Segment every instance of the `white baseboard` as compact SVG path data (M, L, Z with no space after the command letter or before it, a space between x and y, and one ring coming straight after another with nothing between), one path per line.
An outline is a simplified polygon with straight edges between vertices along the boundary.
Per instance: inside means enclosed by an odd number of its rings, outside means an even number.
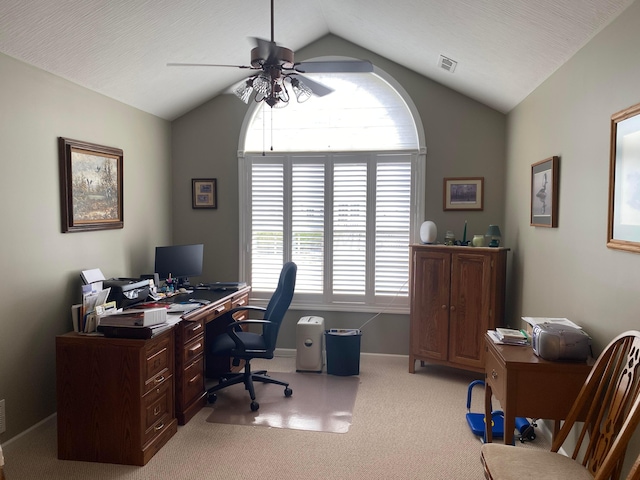
M54 413L32 426L26 430L20 433L8 440L0 446L6 446L10 444L16 440L22 437L46 423L57 417L57 413Z

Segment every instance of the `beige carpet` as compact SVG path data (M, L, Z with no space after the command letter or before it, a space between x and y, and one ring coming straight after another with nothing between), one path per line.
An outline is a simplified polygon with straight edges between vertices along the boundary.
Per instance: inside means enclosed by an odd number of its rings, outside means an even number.
M57 460L55 419L51 419L29 433L2 447L5 459L6 480L242 480L248 479L277 480L299 479L312 480L479 480L484 479L480 456L481 441L470 430L465 420L467 388L474 375L432 365L408 374L408 357L362 355L358 389L350 432L343 434L208 423L209 408L202 409L187 425L179 427L176 435L143 467ZM255 369L266 368L274 374L295 371L295 357L256 362ZM541 433L535 441L514 447L549 449L549 441ZM483 408L483 396L478 393L473 399L472 412ZM523 466L523 479L529 471Z
M261 426L299 430L338 433L347 433L351 424L353 409L360 380L357 376L337 376L313 373L275 373L270 376L289 383L294 395L290 397L284 397L284 387L274 384L254 383L256 398L260 406L257 412L250 411L250 397L243 384L237 384L217 392L217 400L212 406L213 411L206 420L211 423Z

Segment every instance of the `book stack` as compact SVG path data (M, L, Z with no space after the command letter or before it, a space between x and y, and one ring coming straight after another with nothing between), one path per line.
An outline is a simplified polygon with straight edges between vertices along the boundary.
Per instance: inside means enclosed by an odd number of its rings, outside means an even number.
M496 328L496 334L499 341L505 344L518 345L526 345L528 342L528 337L521 331L516 329L504 328Z
M167 321L167 309L164 307L140 309L132 309L121 311L101 317L99 323L97 330L108 337L148 339L172 326Z

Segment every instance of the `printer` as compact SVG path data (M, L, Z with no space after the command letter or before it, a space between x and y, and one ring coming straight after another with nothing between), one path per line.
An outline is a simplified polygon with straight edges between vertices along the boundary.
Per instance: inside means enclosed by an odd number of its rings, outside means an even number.
M150 283L149 279L121 278L114 278L103 281L103 288L111 288L107 301L116 301L116 308L125 308L147 300L150 292Z
M535 325L532 334L532 347L535 354L546 360L566 360L585 361L591 354L591 339L588 334L581 329L569 326L546 322Z

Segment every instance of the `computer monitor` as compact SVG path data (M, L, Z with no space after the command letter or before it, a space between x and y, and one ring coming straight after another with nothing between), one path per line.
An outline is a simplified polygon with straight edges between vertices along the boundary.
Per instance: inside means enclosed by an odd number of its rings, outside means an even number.
M203 244L195 244L191 245L180 245L156 247L155 258L155 273L157 273L160 279L166 279L170 276L176 279L178 288L189 286L189 277L202 275L203 267Z

